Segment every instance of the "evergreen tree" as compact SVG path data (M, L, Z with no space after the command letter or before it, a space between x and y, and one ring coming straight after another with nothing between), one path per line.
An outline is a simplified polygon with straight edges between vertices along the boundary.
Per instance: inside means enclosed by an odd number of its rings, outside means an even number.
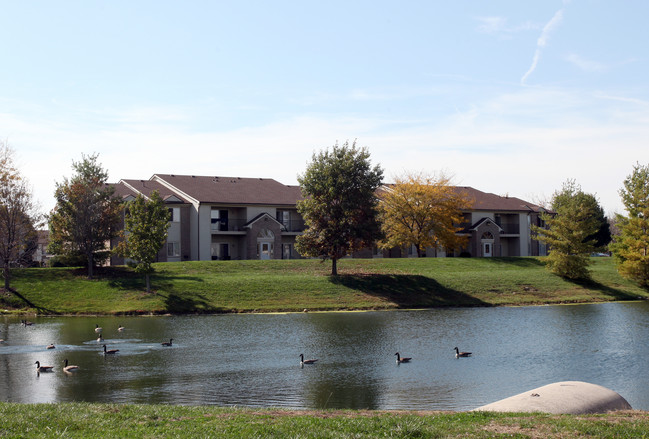
M616 237L616 242L611 245L617 264L618 271L624 277L635 280L643 287L649 287L649 165L643 166L638 163L634 167L633 172L624 181L624 186L619 192L627 212L626 216L618 214L616 227L620 230L620 235Z
M419 174L408 174L402 177L397 177L394 184L381 190L380 199L381 224L385 238L380 244L381 248L407 247L414 245L417 251L417 256L421 257L427 248L441 246L447 249L452 249L460 246L466 241L466 237L461 237L456 234L463 219L462 210L470 208L471 202L467 195L450 184L450 179L443 175L432 177Z
M122 234L123 240L117 248L117 253L132 260L136 272L145 275L146 289L150 293L150 274L154 272L152 264L166 241L170 217L170 214L162 199L157 191L153 191L147 200L141 194L125 208L125 227Z
M97 161L98 154L87 156L82 154L82 161L72 163L75 173L71 179L64 178L62 183L57 183L55 193L56 205L49 217L50 239L49 249L50 253L73 258L79 255L83 256L87 264L88 278L92 278L94 265L109 257L109 251L105 245L118 235L117 226L121 217L121 200L114 196L114 188L106 183L108 174Z
M542 214L542 219L546 222L547 228L533 226L533 231L537 233L537 239L546 243L550 248L546 266L551 272L568 279L587 279L591 277L587 267L590 263L590 255L595 249L596 242L594 237L600 226L597 217L597 211L592 202L593 197L584 193L578 185L572 180L568 180L563 186L562 190L554 193L552 203L553 215L546 213Z
M298 202L298 210L304 219L307 228L302 235L297 237L296 248L303 256L316 257L332 260L332 275L337 275L337 261L341 258L363 248L371 247L376 239L380 238L380 228L377 218L377 201L376 192L382 182L383 170L377 165L372 168L367 149L357 148L355 142L351 146L346 142L340 147L337 143L331 151L326 150L314 155L304 174L297 177L305 199Z

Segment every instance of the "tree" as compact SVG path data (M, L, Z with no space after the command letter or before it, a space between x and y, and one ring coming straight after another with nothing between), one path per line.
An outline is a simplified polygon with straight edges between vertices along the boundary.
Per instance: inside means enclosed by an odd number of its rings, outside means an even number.
M154 272L152 264L166 241L170 218L170 214L158 192L153 190L148 199L140 195L125 208L125 227L121 235L123 240L117 247L117 253L134 261L135 271L145 275L147 293L150 292L150 274Z
M427 248L442 246L449 249L459 247L466 241L466 237L460 237L455 233L461 229L455 226L463 221L462 210L470 207L472 203L467 194L451 185L449 178L442 174L436 177L419 174L407 174L403 176L395 178L395 183L381 191L379 204L381 224L385 239L380 242L380 248L404 247L414 245L417 251L417 256L421 257Z
M382 181L383 172L379 165L372 167L369 158L370 154L366 148L357 148L355 142L350 146L346 141L341 147L336 143L331 151L327 150L313 154L311 163L307 167L305 173L298 178L305 199L298 202L298 211L303 217L307 227L303 234L297 237L296 248L302 255L332 260L332 275L337 275L337 260L355 251L372 246L375 240L380 238L380 228L377 218L377 200L376 192Z
M610 223L597 199L594 194L585 193L580 189L574 180L569 180L565 183L575 189L574 191L563 191L554 195L552 202L552 209L556 210L564 203L571 204L571 198L576 195L572 192L577 192L582 202L590 208L594 213L594 217L598 225L596 232L585 239L587 241L594 240L595 250L601 251L605 251L612 238L611 239Z
M618 214L616 225L620 232L619 236L616 236L616 242L611 245L616 260L618 271L624 277L635 280L643 287L649 287L649 165L643 166L638 163L634 166L633 172L624 181L624 186L619 192L627 212L626 216Z
M88 278L92 278L94 265L110 256L105 244L117 236L117 226L121 217L121 200L114 196L114 187L106 183L108 175L97 161L98 154L87 156L82 154L82 161L73 163L74 174L70 180L65 177L62 183L57 183L55 193L56 205L49 217L50 239L49 249L50 253L72 257L76 255L83 255L87 265Z
M555 214L542 213L541 218L546 222L547 228L533 226L532 230L538 234L537 239L544 242L550 246L546 267L552 272L562 277L570 279L587 279L591 276L587 268L590 263L590 254L595 250L596 242L594 237L600 226L597 217L597 210L594 204L592 195L584 193L574 180L569 180L564 183L562 190L554 193L552 201L552 208Z
M26 181L20 174L14 165L13 156L13 151L7 143L0 141L0 257L2 261L4 284L5 291L10 289L11 267L29 264L37 244L37 234L35 226L40 217L35 204L32 200L32 194Z

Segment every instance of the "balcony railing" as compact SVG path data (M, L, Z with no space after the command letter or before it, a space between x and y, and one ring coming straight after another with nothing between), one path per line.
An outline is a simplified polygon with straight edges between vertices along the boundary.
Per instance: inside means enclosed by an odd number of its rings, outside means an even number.
M520 234L520 224L499 224L499 226L503 229L502 233L505 234Z
M281 222L283 227L283 231L288 232L301 232L305 230L305 224L303 220L290 220L286 221L279 221Z
M246 224L247 220L239 219L229 219L225 220L219 220L211 223L211 230L214 231L226 232L233 231L243 231L243 226Z

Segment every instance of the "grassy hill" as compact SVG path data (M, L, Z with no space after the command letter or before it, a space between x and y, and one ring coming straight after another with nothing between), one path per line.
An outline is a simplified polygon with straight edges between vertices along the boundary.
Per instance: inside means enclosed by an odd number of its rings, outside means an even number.
M152 283L153 293L147 294L144 288L144 279L125 266L99 269L95 279L86 280L84 270L71 268L15 269L12 286L16 293L4 292L0 295L0 307L11 311L61 314L182 313L250 312L389 309L452 306L490 306L588 302L647 299L649 292L620 277L611 258L592 258L592 281L584 283L569 282L550 274L544 267L542 258L424 258L420 259L344 259L339 262L339 277L329 277L330 262L321 263L316 260L217 261L168 263L156 263Z

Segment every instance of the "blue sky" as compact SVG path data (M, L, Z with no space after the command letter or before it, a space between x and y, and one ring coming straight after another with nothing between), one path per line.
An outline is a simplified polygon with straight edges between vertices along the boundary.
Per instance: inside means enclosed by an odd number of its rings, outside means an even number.
M162 173L273 178L294 185L315 151L349 140L369 149L373 163L382 165L387 180L408 171L452 174L456 184L536 202L547 200L568 179L575 179L585 191L596 195L607 213L623 210L617 191L635 163L649 164L649 51L648 2L640 1L435 1L224 2L216 1L77 1L0 2L0 136L16 150L18 162L44 212L52 209L54 184L72 173L71 163L95 151L113 181Z

